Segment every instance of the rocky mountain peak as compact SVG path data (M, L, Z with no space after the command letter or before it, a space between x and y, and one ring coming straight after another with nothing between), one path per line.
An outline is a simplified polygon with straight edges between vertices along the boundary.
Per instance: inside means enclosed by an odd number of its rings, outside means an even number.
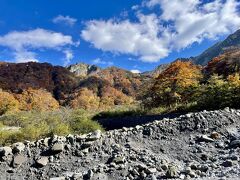
M76 63L78 64L71 65L68 67L66 68L68 68L70 72L74 73L76 76L80 76L85 77L89 75L94 74L100 71L101 69L101 68L95 65L91 65L84 63Z

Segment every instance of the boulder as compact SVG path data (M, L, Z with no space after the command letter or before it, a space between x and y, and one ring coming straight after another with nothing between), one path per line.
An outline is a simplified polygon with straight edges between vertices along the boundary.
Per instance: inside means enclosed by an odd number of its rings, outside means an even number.
M235 140L231 141L232 142L228 145L232 148L235 148L240 147L240 140Z
M16 142L18 143L14 143L12 146L12 149L13 153L21 153L23 150L24 152L25 146L22 142Z
M14 157L13 162L12 164L14 168L15 168L23 164L26 160L26 158L22 155L18 155Z
M37 161L36 159L36 164L40 167L46 166L47 165L49 161L48 162L48 157L43 157L39 158Z
M101 135L102 134L100 130L97 130L95 131L88 136L87 135L86 141L94 141L98 139L100 139Z
M62 143L58 143L54 144L51 148L52 153L56 154L62 152L64 147Z
M12 150L11 147L7 146L3 147L0 147L0 157L7 156L12 154Z
M65 177L61 176L63 177L53 177L49 179L51 180L65 180Z
M214 139L211 138L206 135L201 135L203 136L200 136L198 140L200 141L207 142L214 142Z

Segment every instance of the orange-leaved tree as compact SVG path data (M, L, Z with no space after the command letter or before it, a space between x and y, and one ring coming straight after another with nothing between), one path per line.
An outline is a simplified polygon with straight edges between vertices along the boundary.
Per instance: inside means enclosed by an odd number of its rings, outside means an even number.
M45 90L41 89L35 89L29 88L25 90L24 89L22 93L18 94L15 95L18 100L20 104L20 110L28 111L29 110L45 111L50 110L57 109L59 108L59 104L55 98L53 97L51 93Z
M143 96L142 100L144 107L150 107L148 108L163 106L172 107L176 107L180 103L187 103L191 100L188 98L193 97L195 87L198 87L200 79L202 78L201 67L194 65L190 62L175 61L155 79L151 87L147 90Z
M0 90L0 115L1 115L8 112L17 111L19 107L19 102L14 98L13 94Z

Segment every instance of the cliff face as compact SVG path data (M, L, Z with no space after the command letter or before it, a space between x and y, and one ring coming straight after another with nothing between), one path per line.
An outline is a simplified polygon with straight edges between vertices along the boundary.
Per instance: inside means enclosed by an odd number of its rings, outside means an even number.
M73 73L77 76L81 77L85 77L89 75L95 74L101 70L101 68L95 65L90 65L83 63L78 63L80 64L71 65L68 67L67 68L69 71Z

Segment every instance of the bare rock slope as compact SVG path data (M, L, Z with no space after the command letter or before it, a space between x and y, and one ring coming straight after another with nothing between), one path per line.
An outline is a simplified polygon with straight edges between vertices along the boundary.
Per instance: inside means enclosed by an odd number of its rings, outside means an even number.
M145 125L109 131L104 133L98 131L85 135L69 135L66 137L55 136L51 138L42 139L35 142L16 143L9 147L1 147L0 150L0 179L47 179L56 180L71 179L75 180L88 179L112 180L123 179L178 179L239 179L240 175L240 161L239 157L240 151L240 110L229 109L227 108L223 110L213 111L205 111L197 113L191 113L172 119L161 119Z

